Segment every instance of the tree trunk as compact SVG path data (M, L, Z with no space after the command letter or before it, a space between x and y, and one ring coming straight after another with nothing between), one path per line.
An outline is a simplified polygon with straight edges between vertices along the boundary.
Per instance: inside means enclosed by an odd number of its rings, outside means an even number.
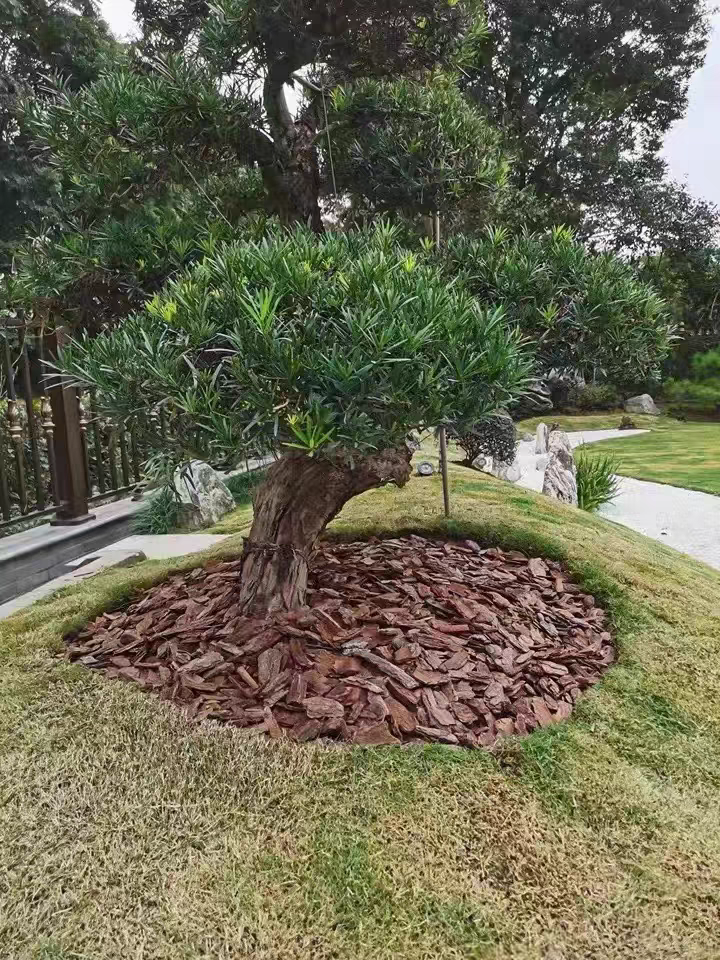
M284 85L289 79L284 65L280 64L270 71L264 85L264 102L273 139L273 158L271 163L263 166L262 171L271 207L285 224L292 225L302 222L319 234L323 229L319 202L320 190L320 180L318 158L315 144L316 124L315 109L309 104L295 121L290 113L284 91Z
M409 480L411 451L404 447L352 459L349 454L328 458L313 458L303 455L287 456L271 466L255 498L253 523L249 537L245 543L240 592L241 607L246 615L262 615L305 605L309 555L317 538L349 499L367 490L392 483L402 487Z

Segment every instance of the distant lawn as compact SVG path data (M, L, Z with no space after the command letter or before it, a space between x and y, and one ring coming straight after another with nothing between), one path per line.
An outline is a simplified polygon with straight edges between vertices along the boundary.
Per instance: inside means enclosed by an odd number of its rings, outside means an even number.
M622 475L720 495L720 423L700 422L681 422L668 417L632 416L637 427L652 431L645 435L605 441L592 445L592 451L612 454L618 458ZM558 422L564 430L573 431L616 428L625 414L615 413L565 416L549 414L545 417L524 421L519 426L521 430L533 430L542 419L549 423Z

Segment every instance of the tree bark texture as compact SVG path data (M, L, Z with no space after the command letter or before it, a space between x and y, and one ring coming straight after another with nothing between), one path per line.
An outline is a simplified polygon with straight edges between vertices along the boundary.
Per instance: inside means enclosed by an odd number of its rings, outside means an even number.
M319 162L315 144L316 122L314 106L310 104L303 109L297 119L293 119L287 104L283 85L290 80L286 64L280 64L277 69L271 69L264 85L264 101L273 140L272 162L261 167L271 207L285 224L291 225L301 223L309 226L318 234L323 228L319 202L320 190Z
M256 616L304 606L307 583L309 555L318 537L348 500L370 489L390 484L404 487L411 475L411 453L406 446L352 459L348 454L331 458L313 458L303 455L286 456L269 468L267 475L255 498L253 526L245 544L240 593L240 602L245 614Z

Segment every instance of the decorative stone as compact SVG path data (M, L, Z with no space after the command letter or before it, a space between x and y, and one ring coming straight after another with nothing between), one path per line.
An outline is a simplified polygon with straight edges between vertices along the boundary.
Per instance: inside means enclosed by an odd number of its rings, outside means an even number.
M650 415L653 416L658 416L660 412L653 399L649 394L643 394L630 398L625 401L624 407L625 411L629 413Z
M526 432L521 435L521 442L533 442L535 439L535 435L531 432Z
M435 469L432 463L426 461L420 462L417 467L417 474L420 476L431 476L435 473Z
M578 501L576 475L576 468L568 435L563 430L555 430L550 434L549 443L549 461L545 471L542 494L577 507Z
M224 516L235 508L235 503L230 491L217 472L208 464L199 460L195 460L178 468L174 475L174 485L181 503L181 515L189 528L198 529L217 523Z
M537 457L536 462L536 469L540 471L542 470L544 471L548 465L549 461L549 456L546 454Z
M415 453L421 449L421 442L419 434L414 431L407 435L406 440L406 445L409 450L413 453Z
M517 483L520 479L522 475L522 470L517 460L511 461L504 461L494 460L490 472L497 478L512 483Z
M546 454L548 451L548 426L543 422L537 425L535 438L536 442L535 450L536 454Z
M483 455L478 455L472 462L472 468L480 471L484 471L487 466L488 458Z

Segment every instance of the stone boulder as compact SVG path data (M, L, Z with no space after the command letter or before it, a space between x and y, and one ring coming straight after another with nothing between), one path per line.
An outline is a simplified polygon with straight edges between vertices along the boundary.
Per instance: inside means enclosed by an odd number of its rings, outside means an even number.
M625 400L624 408L626 412L634 414L642 414L654 416L658 416L660 412L653 399L649 394L643 394Z
M548 462L544 475L542 493L548 496L570 505L578 506L578 501L576 475L576 468L568 435L564 431L556 430L550 434L548 446Z
M432 476L435 471L434 465L427 461L422 461L417 466L417 474L420 476Z
M186 525L193 529L201 529L219 522L222 517L235 508L235 504L232 494L217 472L206 461L194 460L176 469L173 482L181 504L181 515Z
M541 423L537 425L535 440L536 440L535 451L536 454L541 455L548 453L548 438L549 434L547 424Z
M536 469L539 471L543 471L547 468L549 461L549 456L546 454L544 455L537 456L536 461Z
M494 460L490 472L494 476L499 479L504 480L510 483L517 483L522 476L522 470L516 458L514 461L506 461Z

